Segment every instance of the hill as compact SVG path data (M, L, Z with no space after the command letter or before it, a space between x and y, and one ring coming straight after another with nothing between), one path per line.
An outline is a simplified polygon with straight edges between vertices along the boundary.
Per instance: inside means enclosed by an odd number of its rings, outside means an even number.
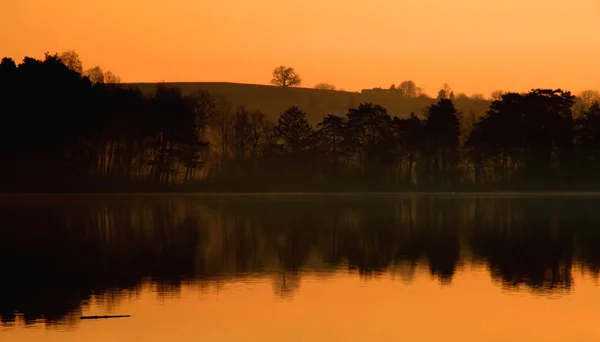
M317 123L324 116L329 113L344 115L349 107L354 107L361 103L370 102L378 104L386 108L391 116L406 117L412 112L419 115L423 112L424 108L434 103L435 99L424 97L408 98L399 96L397 92L382 90L364 90L360 92L353 92L333 90L325 90L309 88L286 88L264 85L229 83L191 82L187 83L164 83L170 86L180 87L184 93L191 93L200 89L224 96L231 102L233 107L244 106L249 109L260 110L272 120L276 120L281 113L294 104L307 113L308 117L312 124ZM478 116L483 115L489 106L489 100L459 99L454 102L457 109L466 114L472 111ZM158 83L134 83L129 85L137 87L147 94L153 92Z

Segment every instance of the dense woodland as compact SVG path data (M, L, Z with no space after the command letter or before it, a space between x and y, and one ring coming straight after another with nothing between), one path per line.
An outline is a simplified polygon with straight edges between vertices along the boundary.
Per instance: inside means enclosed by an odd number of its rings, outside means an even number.
M525 94L507 93L491 103L489 110L481 117L457 111L451 97L444 96L420 113L406 113L403 117L391 116L384 107L371 103L358 104L344 115L327 115L313 127L300 107L292 106L272 122L260 111L231 106L227 98L203 91L185 94L178 88L160 84L150 96L135 87L118 84L115 75L81 71L80 65L59 54L47 54L44 61L26 57L20 65L5 57L0 64L0 113L3 119L0 147L2 191L372 191L545 190L587 190L600 188L597 174L600 169L600 104L594 103L579 111L574 109L575 97L566 90L535 89Z

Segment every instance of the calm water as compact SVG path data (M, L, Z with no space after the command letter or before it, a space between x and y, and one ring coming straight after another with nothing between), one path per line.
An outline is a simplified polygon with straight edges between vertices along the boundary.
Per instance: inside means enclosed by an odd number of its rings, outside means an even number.
M203 196L46 196L0 197L0 341L376 341L600 341L600 196L367 195ZM129 314L133 317L103 320L79 320L80 315L104 315Z

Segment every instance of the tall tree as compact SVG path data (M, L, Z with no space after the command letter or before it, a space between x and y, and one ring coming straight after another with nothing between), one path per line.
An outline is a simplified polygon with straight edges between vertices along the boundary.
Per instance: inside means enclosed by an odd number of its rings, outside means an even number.
M385 164L390 161L387 154L391 151L390 147L391 139L391 131L390 127L391 119L384 107L370 103L362 103L356 108L350 108L347 115L348 119L347 130L347 143L354 151L357 157L358 164L367 172L380 170L386 166Z
M503 182L507 183L511 174L518 170L523 181L537 181L544 176L550 176L551 165L555 164L562 165L565 169L572 161L573 153L574 123L572 108L574 97L569 93L561 90L535 89L526 94L508 93L503 95L501 100L493 101L488 112L475 126L466 144L472 155L476 156L481 163L486 159L493 158L496 169L500 170L500 178Z
M600 103L596 102L591 105L591 107L584 111L584 115L581 121L580 135L579 140L583 163L581 166L582 171L590 168L594 171L587 173L596 174L600 169Z
M297 106L293 106L282 113L276 125L273 129L273 134L278 140L278 144L281 150L287 154L295 154L308 151L312 148L314 139L314 133L306 117L306 113L300 110Z
M452 94L452 90L450 87L447 83L444 83L443 87L438 91L438 94L437 99L440 100L445 99L449 99L451 92Z
M208 150L209 144L205 136L207 124L215 114L216 109L215 100L209 93L201 91L183 97L183 101L185 106L179 135L178 147L179 159L185 170L183 182L191 185L195 179L196 171L204 167L205 163L203 156L203 152ZM190 127L185 127L184 121Z
M226 163L229 158L230 151L232 150L233 118L231 109L231 105L223 96L216 99L215 105L216 104L214 116L212 117L211 126L216 130L216 138L218 142L219 148L220 162L219 167L222 174L225 171Z
M346 123L344 118L333 114L328 114L322 121L317 124L319 137L321 140L325 154L326 159L334 165L337 166L341 160L344 153L343 142L344 140Z
M250 140L251 144L250 151L250 160L253 167L259 158L265 153L265 150L269 143L269 137L271 134L272 127L272 123L267 120L265 114L259 111L252 111L250 114L250 125L251 131Z
M458 180L458 169L457 169L459 158L458 152L460 129L458 117L458 113L452 101L448 99L442 99L427 108L428 115L426 123L427 144L427 148L426 152L431 163L427 171L431 172L432 180L435 185L445 185L456 184Z
M413 178L415 167L418 162L419 156L422 151L423 146L425 142L423 138L426 136L425 127L425 123L412 112L409 118L399 119L398 117L394 117L392 124L396 144L395 148L397 152L395 157L397 165L398 175L398 182L405 184L410 184Z

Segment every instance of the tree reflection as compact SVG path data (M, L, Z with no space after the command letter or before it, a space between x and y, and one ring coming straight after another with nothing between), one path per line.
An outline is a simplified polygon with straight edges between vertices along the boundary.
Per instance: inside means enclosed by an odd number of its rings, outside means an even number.
M151 283L162 298L178 294L183 284L218 285L241 278L267 274L272 279L274 295L291 299L301 286L303 274L314 271L327 275L342 270L365 277L376 277L388 273L400 281L411 282L419 265L428 265L430 274L442 284L450 284L459 264L484 262L491 271L492 278L511 290L524 285L534 291L570 290L573 282L571 274L573 264L581 265L597 275L600 268L600 254L597 248L600 236L595 228L600 221L596 200L571 198L539 199L489 199L474 197L353 196L341 196L153 197L76 198L72 197L2 199L0 214L3 224L0 230L0 317L3 323L15 322L19 312L26 324L41 320L49 324L77 323L77 317L93 298L103 298L106 302L115 303L124 297L138 295L143 284Z

